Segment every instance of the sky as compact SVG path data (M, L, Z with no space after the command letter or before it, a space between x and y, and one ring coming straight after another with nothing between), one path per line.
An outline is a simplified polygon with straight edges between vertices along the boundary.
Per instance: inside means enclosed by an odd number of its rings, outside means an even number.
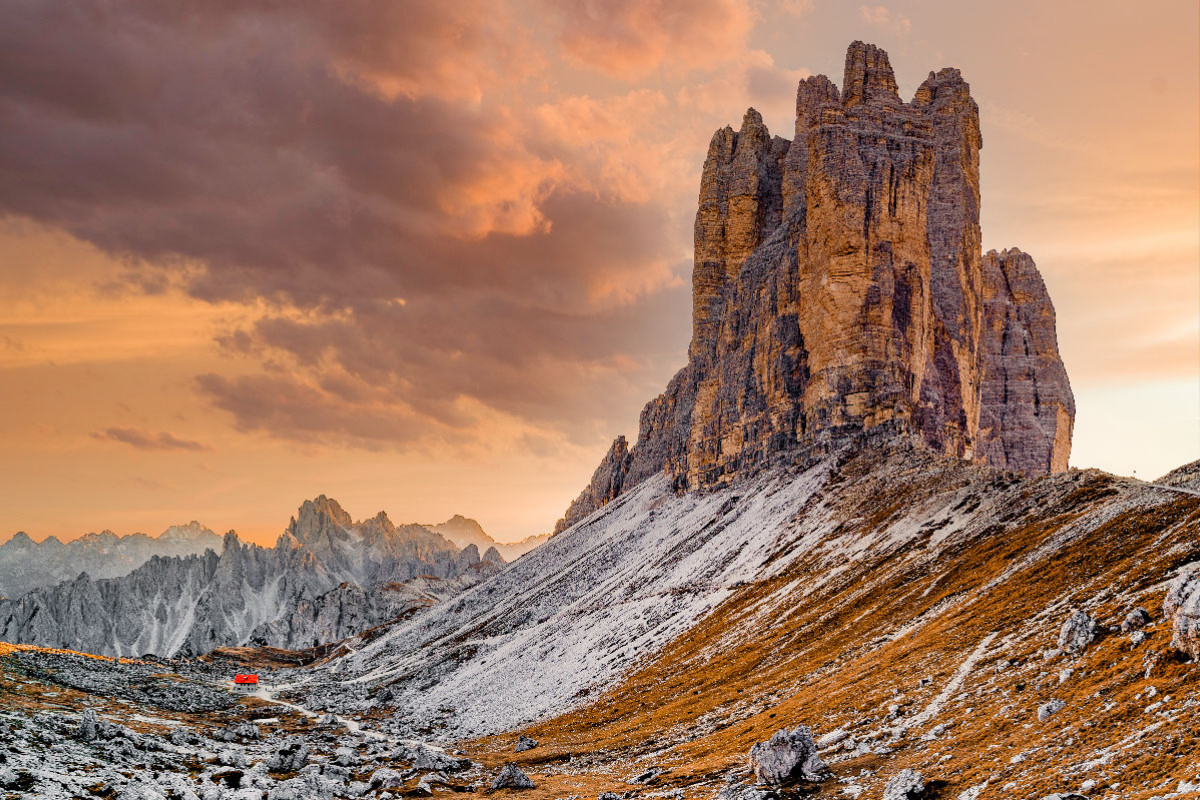
M1199 6L1193 1L960 3L956 0L861 4L828 0L469 0L429 2L11 0L0 28L0 542L19 531L66 540L94 530L155 533L189 519L269 544L304 499L327 493L360 519L385 509L395 522L434 522L464 513L502 542L550 530L618 434L636 437L638 411L687 360L692 232L701 165L712 132L757 107L772 132L791 137L797 80L821 72L840 82L846 45L859 38L887 49L906 99L931 69L959 66L980 107L983 248L1019 247L1037 260L1057 309L1059 342L1078 404L1071 464L1150 479L1200 456L1200 106Z

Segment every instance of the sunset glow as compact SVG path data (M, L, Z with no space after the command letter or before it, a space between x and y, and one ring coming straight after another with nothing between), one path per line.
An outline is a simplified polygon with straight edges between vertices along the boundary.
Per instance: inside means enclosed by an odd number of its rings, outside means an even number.
M874 41L889 51L903 97L910 98L931 64L959 66L981 108L984 250L1018 246L1035 258L1056 305L1059 342L1078 404L1071 464L1151 479L1200 455L1200 64L1197 3L920 3L725 0L588 3L540 0L453 3L13 4L0 31L0 542L19 531L66 540L100 529L154 533L189 519L271 544L302 500L327 493L359 519L385 509L395 522L438 522L463 513L503 542L550 530L617 434L636 437L638 413L685 361L690 330L693 216L701 166L713 129L740 121L749 101L774 133L790 138L797 80L839 64L850 40Z

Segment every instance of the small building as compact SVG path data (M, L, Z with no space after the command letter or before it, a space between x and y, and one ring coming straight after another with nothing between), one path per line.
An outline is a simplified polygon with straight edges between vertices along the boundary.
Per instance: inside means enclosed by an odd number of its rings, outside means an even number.
M258 674L236 674L233 681L235 689L246 692L253 692L257 690L258 686Z

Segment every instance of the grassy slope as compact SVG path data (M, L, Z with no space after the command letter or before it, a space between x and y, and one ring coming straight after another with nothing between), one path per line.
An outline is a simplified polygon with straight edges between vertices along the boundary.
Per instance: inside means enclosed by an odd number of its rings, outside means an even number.
M643 793L673 787L708 796L728 771L744 769L744 753L779 728L805 723L820 734L847 726L857 738L882 730L887 744L892 726L912 725L889 755L862 755L833 765L836 778L815 791L818 796L833 796L852 778L876 797L887 777L906 766L940 782L940 797L989 781L990 792L1012 783L1010 797L1039 797L1098 781L1097 792L1118 784L1112 796L1147 797L1200 772L1200 753L1194 752L1200 670L1168 652L1169 626L1160 619L1166 577L1177 566L1200 558L1200 498L1170 493L1090 470L1035 480L920 458L896 456L881 470L871 459L853 460L797 521L794 546L811 546L815 522L839 520L823 543L776 578L745 586L650 662L581 709L523 730L542 746L520 754L510 752L516 734L481 740L466 748L493 764L514 761L538 776L538 797L608 790ZM1124 634L1104 632L1079 658L1044 657L1054 646L1061 623L1076 605L1115 630L1125 612L1140 604L1155 617L1147 638L1138 648ZM652 763L672 770L652 791L628 785L627 778ZM1044 724L1037 721L1037 706L1056 697L1068 704ZM940 738L921 739L940 723L952 726ZM969 657L975 657L947 694L946 687ZM892 703L904 708L898 719L884 720ZM1168 694L1172 699L1151 711L1143 710Z

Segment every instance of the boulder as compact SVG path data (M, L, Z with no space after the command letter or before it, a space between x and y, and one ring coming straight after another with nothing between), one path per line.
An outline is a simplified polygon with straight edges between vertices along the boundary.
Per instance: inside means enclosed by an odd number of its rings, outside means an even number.
M845 728L841 728L823 735L816 740L817 747L822 750L840 744L849 737L849 733Z
M1059 711L1066 706L1064 701L1057 699L1053 699L1039 706L1037 712L1037 717L1039 722L1044 722Z
M1171 647L1194 659L1200 658L1200 561L1186 566L1170 583L1163 607L1164 615L1170 622L1173 634Z
M921 773L910 769L904 769L895 775L887 782L883 796L883 800L919 800L926 796L924 779Z
M1150 615L1144 608L1138 607L1128 613L1121 623L1120 628L1123 633L1131 633L1144 627L1150 620Z
M521 734L517 741L514 748L514 752L523 752L537 747L538 743L534 740Z
M168 741L175 746L180 746L196 744L200 739L191 729L184 727L176 727L167 736Z
M1061 628L1058 640L1058 648L1067 654L1079 654L1095 639L1097 623L1086 611L1078 610L1070 615Z
M82 741L93 741L99 737L99 722L96 714L94 710L89 708L84 710L80 717L80 722L75 734L76 738Z
M829 773L817 753L817 746L808 727L802 725L793 730L780 730L766 742L758 742L751 748L749 756L750 765L759 783L777 785L793 780L822 781Z
M471 760L453 756L440 749L419 743L407 743L394 753L396 758L411 763L414 769L450 772L462 771L471 767Z
M282 746L266 759L265 763L270 772L287 773L299 771L308 762L309 750L305 742L299 739L293 739Z
M536 788L536 784L522 771L513 764L507 764L500 771L491 784L491 790L507 788L523 790Z
M282 782L268 792L267 796L268 800L334 800L337 785L320 775L312 772L298 777Z
M369 781L370 788L376 790L383 790L403 787L404 779L400 773L390 768L385 767L377 770L370 776Z
M245 722L225 727L218 730L213 734L213 738L225 742L243 742L247 740L256 741L261 737L261 732L258 726L252 723Z

